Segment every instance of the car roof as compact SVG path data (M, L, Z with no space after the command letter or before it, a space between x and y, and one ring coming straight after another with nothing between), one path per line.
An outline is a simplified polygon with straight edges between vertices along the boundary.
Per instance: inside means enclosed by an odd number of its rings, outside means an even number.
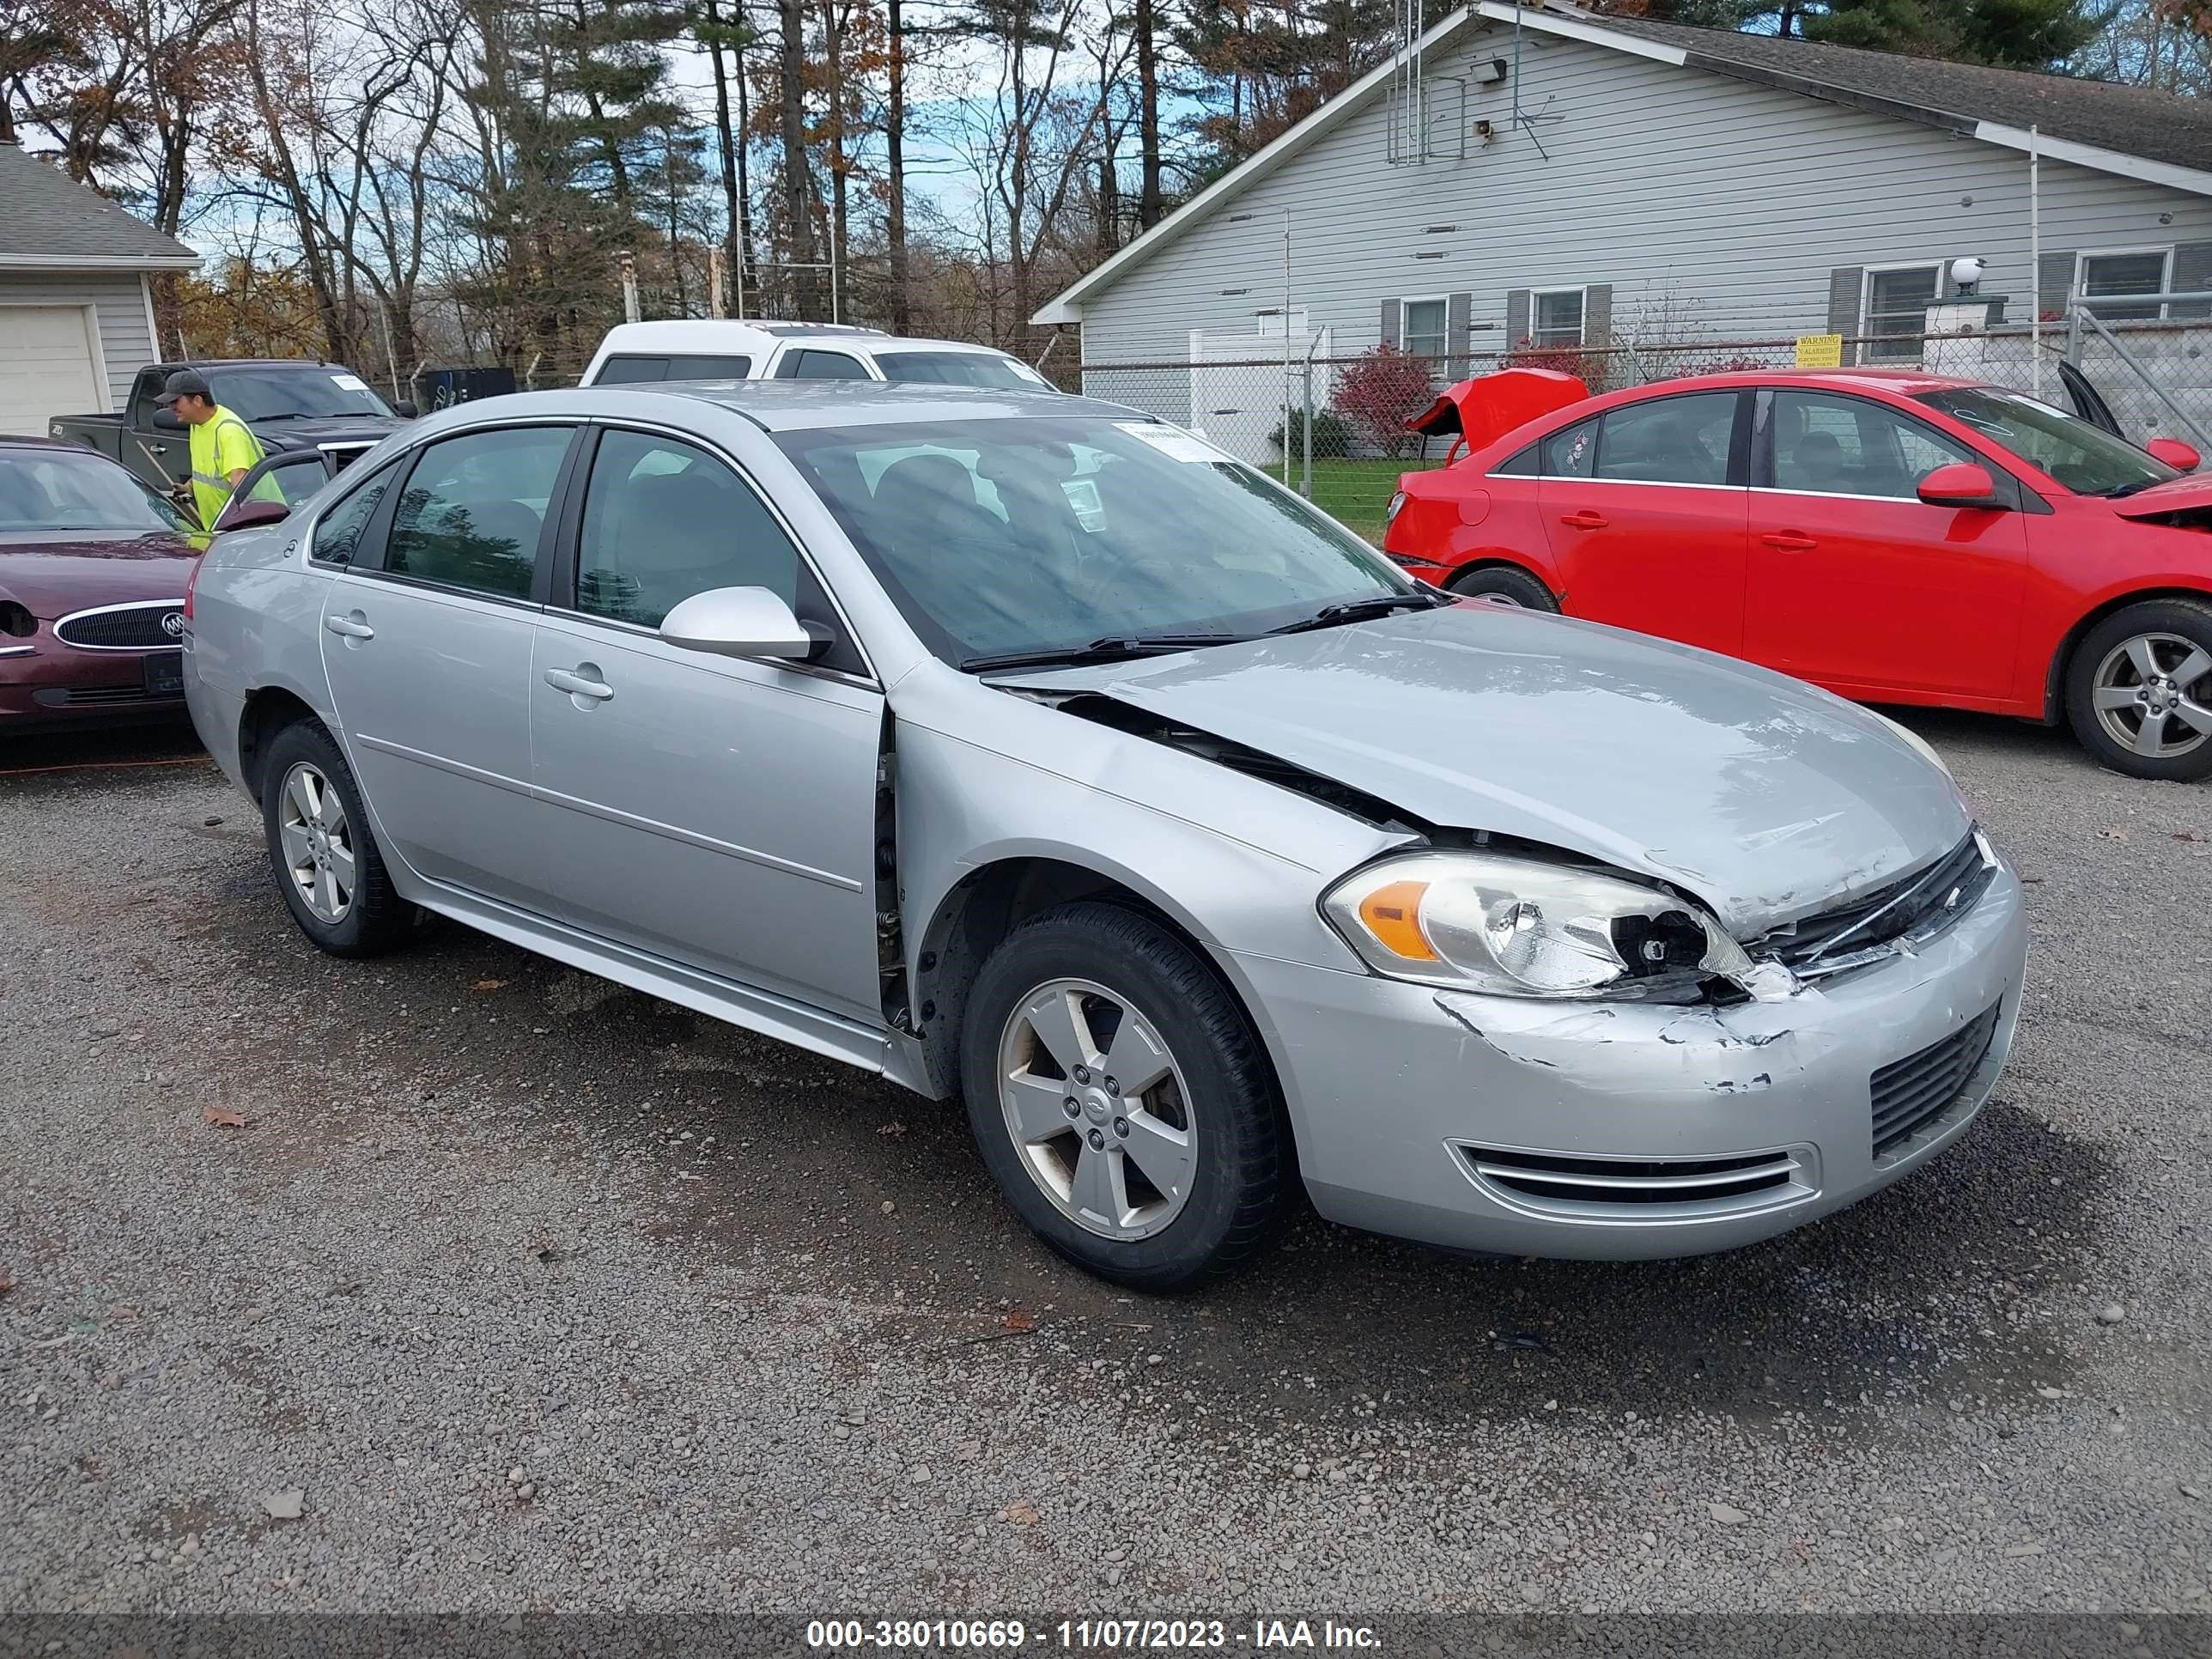
M1085 417L1150 422L1155 417L1118 404L1060 393L1049 387L984 388L919 383L816 380L706 380L628 384L517 393L452 406L410 428L428 436L492 420L530 416L573 419L653 415L680 422L683 410L702 404L730 411L767 432L873 425L892 426L992 419Z
M880 356L915 352L953 353L1008 357L1012 355L994 347L969 342L905 337L892 337L866 343L871 354Z
M679 319L648 320L616 325L603 337L600 350L653 347L659 349L729 347L741 343L756 346L764 341L816 337L857 341L889 338L878 331L853 325L742 319Z
M1825 369L1790 368L1726 371L1653 382L1632 390L1641 392L1672 391L1703 386L1715 387L1756 386L1820 386L1845 391L1880 390L1906 397L1931 391L1984 386L1990 383L1970 378L1935 374L1910 368L1867 366Z

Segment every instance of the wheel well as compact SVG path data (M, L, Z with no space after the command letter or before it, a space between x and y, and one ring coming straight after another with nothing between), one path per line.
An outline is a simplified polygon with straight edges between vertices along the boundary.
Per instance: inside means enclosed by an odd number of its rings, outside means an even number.
M1517 560L1504 557L1491 556L1474 560L1455 568L1444 585L1449 588L1456 588L1465 578L1486 569L1504 568L1528 576L1543 586L1547 592L1553 592L1548 580L1533 568Z
M982 964L997 945L1023 922L1042 912L1083 899L1116 904L1143 915L1188 945L1197 957L1228 985L1207 948L1167 912L1125 884L1085 866L1045 858L1017 858L986 866L959 882L940 903L921 941L915 1008L930 1079L941 1096L957 1097L960 1091L960 1034L971 988Z
M2163 587L2130 592L2109 600L2081 617L2062 639L2046 669L2044 721L2055 726L2065 718L2064 679L2075 652L2087 633L2112 613L2135 604L2170 599L2191 600L2201 605L2212 602L2212 591L2185 587Z
M248 695L240 727L239 763L242 780L257 803L261 798L263 759L270 744L281 731L302 720L319 723L319 718L309 704L290 691L271 687Z

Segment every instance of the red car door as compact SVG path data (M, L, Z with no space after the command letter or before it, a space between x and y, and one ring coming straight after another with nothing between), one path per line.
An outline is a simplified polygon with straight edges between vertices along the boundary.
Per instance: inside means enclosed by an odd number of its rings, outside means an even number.
M1747 518L1747 393L1725 390L1663 395L1626 404L1547 436L1539 450L1539 501L1566 613L1731 653L1741 652Z
M2001 702L2009 690L2027 552L2024 514L2019 510L1931 507L1917 499L1917 482L1942 465L1968 461L1999 475L1997 465L1900 408L1843 392L1762 392L1755 435L1743 653L1748 659L1856 696L1964 704Z

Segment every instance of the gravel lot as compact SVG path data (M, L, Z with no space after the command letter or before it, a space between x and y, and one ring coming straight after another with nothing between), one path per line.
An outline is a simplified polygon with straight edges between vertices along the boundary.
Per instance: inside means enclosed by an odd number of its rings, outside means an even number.
M2014 1069L1975 1132L1936 1166L1846 1213L1751 1251L1676 1263L1604 1265L1458 1259L1307 1222L1260 1268L1198 1297L1138 1299L1086 1279L1029 1241L989 1189L956 1111L453 928L377 964L323 959L295 932L270 886L254 813L180 738L19 743L1 766L0 1189L0 1610L742 1607L795 1611L1402 1609L2212 1609L2212 788L2136 783L2095 770L2061 735L1963 716L1917 716L2029 879L2036 951Z

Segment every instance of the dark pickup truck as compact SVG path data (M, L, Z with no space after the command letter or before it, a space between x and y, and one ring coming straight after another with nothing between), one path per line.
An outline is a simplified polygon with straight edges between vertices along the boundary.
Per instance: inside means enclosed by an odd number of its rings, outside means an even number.
M48 426L51 437L90 447L118 460L152 488L167 494L190 472L189 434L173 414L154 404L169 374L187 366L204 374L217 402L244 418L269 454L307 450L320 452L329 471L339 470L403 425L416 412L411 404L392 404L344 366L293 360L239 360L149 366L138 374L123 413L54 416Z

